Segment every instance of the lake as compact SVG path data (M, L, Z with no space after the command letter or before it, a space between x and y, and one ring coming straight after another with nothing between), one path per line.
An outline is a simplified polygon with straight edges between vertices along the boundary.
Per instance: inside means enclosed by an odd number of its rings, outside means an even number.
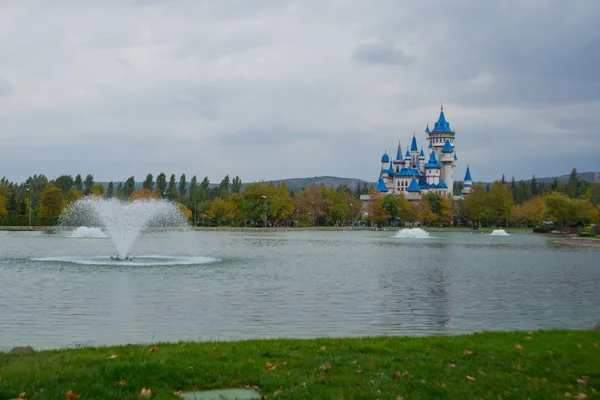
M430 233L431 238L413 239L395 237L396 231L272 231L236 232L220 231L156 232L143 235L133 249L134 261L112 261L108 257L117 253L111 240L98 233L0 232L0 351L20 345L30 345L37 349L184 340L226 340L251 338L398 335L451 335L486 330L589 329L600 320L600 249L557 245L548 238L529 234L494 236L477 232Z

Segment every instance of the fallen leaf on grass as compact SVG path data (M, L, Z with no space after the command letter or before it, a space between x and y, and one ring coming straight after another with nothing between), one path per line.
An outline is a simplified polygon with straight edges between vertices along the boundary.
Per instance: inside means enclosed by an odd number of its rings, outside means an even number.
M273 364L269 362L268 362L265 364L265 368L271 371L275 370L278 366L278 364Z
M403 375L398 371L396 372L392 375L393 380L394 379L398 379Z
M520 350L522 349L522 346L519 344L515 344L517 345L513 346L515 349Z
M352 363L352 364L356 365L357 364L357 360L353 360Z
M594 342L593 345L593 346L597 348L598 347L598 343Z
M150 398L152 395L152 393L150 389L142 388L142 389L139 395L138 395L139 397Z
M474 354L474 352L468 349L465 349L464 352L465 355L470 355Z
M318 380L321 381L325 380L325 376L324 374L320 374L318 377Z
M410 376L411 375L407 372L409 371L406 371L402 373L402 377L405 378Z
M375 363L373 359L370 359L369 363L371 366L375 366Z
M275 397L282 393L283 393L284 390L282 389L278 389L280 390L275 391L273 396Z
M477 380L473 377L468 375L467 374L466 379L472 382L474 382Z
M287 363L285 360L283 363L282 361L282 365L285 365L283 366L287 365Z
M478 374L483 375L484 375L486 374L482 371L480 370L479 369Z
M117 356L118 355L114 354L108 357L106 358L108 359L112 359L110 360L117 358Z
M322 365L318 368L320 369L324 371L324 372L328 371L331 367L331 363L329 362L327 362L327 364Z
M396 400L404 400L403 396L398 396L397 395Z
M26 395L26 392L23 392L19 394L18 398L21 399L25 399Z
M581 344L577 344L578 348L582 348L582 345Z
M455 369L456 367L456 365L454 364L450 364L449 367L451 369Z
M124 386L128 385L127 384L126 380L120 380L119 383L119 385Z
M357 370L356 372L357 374L361 374L364 372L361 370Z
M564 396L568 398L572 397L571 393L567 392L566 393L565 391Z
M149 350L151 352L155 352L159 350L157 346L152 346L154 347L150 347Z
M323 351L324 351L328 348L326 346L322 346L321 349Z
M546 353L551 356L554 354L553 351L547 351Z
M305 383L304 381L301 385L301 386L306 387L307 385L306 381Z
M173 394L176 396L182 397L180 396L184 393L183 392L182 390L177 390L179 391L175 391Z
M577 381L576 379L577 383L582 384L580 385L585 385L587 383L586 380L582 379L577 379Z
M248 363L250 364L254 364L255 363L254 360L250 359L248 359Z
M526 336L525 339L527 340L531 340L534 339L530 336Z
M582 393L577 393L575 396L574 394L574 398L579 399L586 399L589 397L586 394Z
M80 392L76 391L69 390L65 392L65 398L71 400L76 400L80 398Z

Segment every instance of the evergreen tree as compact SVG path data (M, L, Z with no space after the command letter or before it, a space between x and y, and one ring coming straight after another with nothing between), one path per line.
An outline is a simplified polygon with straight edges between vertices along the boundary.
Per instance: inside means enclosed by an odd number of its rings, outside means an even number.
M29 213L28 206L27 202L25 198L22 198L20 203L19 206L19 215L28 215Z
M242 186L242 182L238 175L232 180L231 185L231 192L234 193L240 193Z
M154 183L153 176L150 172L149 174L147 174L146 178L143 183L142 187L151 191L155 190L154 189Z
M579 197L579 181L576 168L573 168L568 181L566 189L566 193L570 198L574 198Z
M538 194L539 192L538 184L536 179L535 174L532 176L531 185L531 190L532 196L534 196Z
M6 207L7 214L11 217L15 217L17 215L19 206L18 201L17 193L15 191L11 191L9 195L8 200Z
M189 192L189 196L190 202L196 202L197 186L197 179L195 174L191 179L190 183Z
M187 185L186 176L187 175L183 174L180 176L179 185L179 195L181 199L184 199L187 193Z
M129 199L135 190L135 177L131 175L126 181L122 191L123 196L125 199Z
M513 175L511 180L510 189L512 193L514 199L515 197L516 199L516 191L517 187L514 175Z
M87 174L85 180L83 184L84 186L84 194L89 195L94 185L94 178L92 174Z
M167 195L169 199L174 199L177 197L176 180L175 174L172 174L170 177L167 189Z
M200 186L207 192L208 192L209 186L209 181L208 177L204 177L204 179L202 181Z
M61 175L55 180L54 185L62 190L63 194L64 195L65 195L72 189L74 181L71 175Z
M110 198L114 196L114 182L112 181L111 180L108 184L106 195L106 197Z
M506 175L502 174L501 183L504 184L506 183L505 176Z
M123 199L124 197L123 190L123 186L121 182L119 182L116 191L116 197L120 199Z
M83 190L83 183L82 178L80 174L77 174L74 180L73 185L76 190Z
M161 196L167 191L167 187L166 174L162 172L157 176L156 181L156 193Z
M224 199L228 198L229 193L230 181L229 175L226 175L222 180L219 185L218 192L218 196L219 196Z

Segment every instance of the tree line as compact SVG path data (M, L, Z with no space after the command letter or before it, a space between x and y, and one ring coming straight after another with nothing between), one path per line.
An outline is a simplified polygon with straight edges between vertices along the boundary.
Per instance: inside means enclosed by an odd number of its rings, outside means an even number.
M200 182L195 175L188 181L185 174L178 176L161 174L147 174L138 189L133 175L123 182L109 182L106 186L95 181L93 175L62 175L52 181L43 175L34 175L22 183L9 182L5 177L0 180L0 225L28 225L30 210L33 225L52 225L68 204L84 196L114 197L125 200L160 198L178 203L182 211L193 224L239 226L244 224L252 226L275 225L325 226L362 223L404 225L420 225L537 226L548 219L563 226L598 222L598 205L600 201L600 184L591 184L577 179L577 173L574 169L567 184L555 182L538 183L534 178L528 182L506 182L504 178L488 185L476 184L464 200L455 200L430 193L423 195L419 201L409 201L401 194L385 195L363 185L353 189L343 185L335 189L322 185L313 184L296 192L289 190L285 182L275 185L265 182L256 182L244 185L238 176L232 179L227 175L217 184L211 184L206 176ZM359 195L370 194L370 200L364 207Z

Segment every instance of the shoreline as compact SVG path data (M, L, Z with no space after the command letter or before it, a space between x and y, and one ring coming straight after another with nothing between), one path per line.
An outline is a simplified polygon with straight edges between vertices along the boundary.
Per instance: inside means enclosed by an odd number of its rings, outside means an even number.
M429 232L465 232L490 233L495 230L503 230L509 233L524 233L526 234L533 233L531 228L482 228L476 231L469 228L457 227L385 227L381 230L379 230L375 227L363 226L356 227L352 226L326 226L304 227L275 227L271 228L255 227L230 227L224 226L214 227L190 226L188 229L196 231L218 231L241 232L276 232L280 231L285 232L300 231L396 231L403 229L414 229L419 228ZM42 232L67 231L75 229L79 227L38 226L0 226L0 231L15 232L33 232L44 231ZM171 228L160 228L160 230L168 230ZM182 228L173 228L175 230Z
M600 364L596 361L600 353L600 330L541 330L537 331L484 332L467 335L411 337L399 336L384 336L352 338L284 339L253 340L224 342L178 342L36 351L24 348L24 352L0 353L1 376L0 385L0 398L100 398L137 399L141 397L164 398L178 398L184 392L241 388L253 389L258 396L306 399L351 398L393 399L410 398L558 398L594 398L600 389ZM152 396L139 396L150 388Z

